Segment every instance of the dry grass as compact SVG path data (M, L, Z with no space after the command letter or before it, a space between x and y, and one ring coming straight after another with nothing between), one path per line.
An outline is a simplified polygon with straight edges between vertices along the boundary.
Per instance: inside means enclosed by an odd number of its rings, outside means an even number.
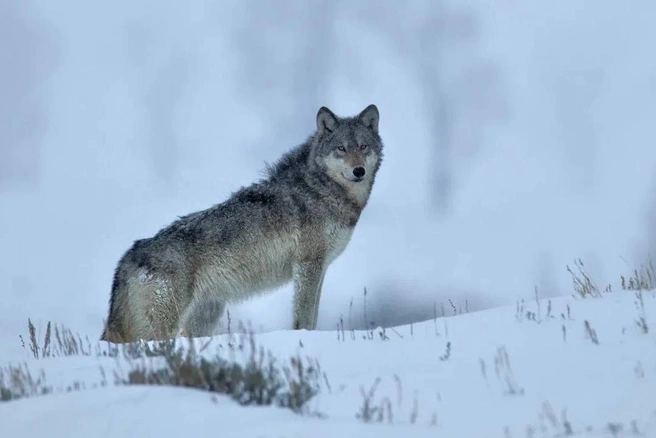
M36 359L67 356L114 356L118 354L118 348L103 348L98 342L93 348L91 342L88 337L83 338L66 327L48 322L43 334L41 334L41 327L37 328L28 318L28 341L27 345L22 335L18 335L23 348L30 351L33 357Z
M188 347L176 345L176 340L164 341L167 345L162 364L154 367L151 362L140 359L130 361L130 368L126 374L119 372L115 373L116 383L122 385L136 384L178 386L227 395L240 404L245 405L273 405L288 408L297 413L307 412L305 408L307 402L320 391L323 375L317 362L297 356L291 357L287 363L280 365L273 356L262 348L256 347L252 333L244 353L248 356L244 363L228 360L217 354L208 358L198 353L191 339Z
M329 388L328 380L316 361L296 356L281 364L268 352L256 346L253 332L242 333L234 343L232 335L227 347L231 355L230 359L223 358L218 352L214 355L201 354L210 345L212 339L197 349L193 339L182 340L174 339L150 342L137 342L121 344L98 342L94 347L88 339L75 334L69 329L48 323L42 332L28 319L28 342L20 335L22 346L36 359L67 356L88 356L116 358L118 368L114 373L115 383L119 385L164 385L200 389L208 392L227 395L242 405L274 405L290 409L298 413L305 413L307 402L319 392L323 382ZM26 364L16 366L10 365L0 369L0 400L6 401L58 392L85 389L85 384L78 382L64 389L56 389L46 383L46 377L43 371L34 376ZM103 368L103 381L99 386L106 386ZM242 360L234 359L237 354L242 354Z
M10 401L33 396L44 395L52 392L52 388L45 383L45 375L42 370L38 375L33 376L26 364L14 366L11 365L4 368L0 369L0 401Z
M592 279L584 264L581 259L577 259L574 263L576 272L567 265L567 271L571 274L574 291L582 298L586 298L590 297L594 298L598 298L602 296L601 291L597 285Z
M624 290L639 291L652 290L656 288L656 277L653 264L650 258L648 265L642 265L639 269L634 270L630 276L621 276L621 288Z
M656 273L651 258L646 265L642 265L639 269L634 269L630 275L622 275L620 278L620 286L622 290L629 291L644 291L656 289ZM602 296L602 291L592 278L581 259L577 259L574 263L574 270L567 264L567 270L572 277L573 287L576 294L582 298L598 298ZM603 292L612 292L612 287L609 285L604 288Z

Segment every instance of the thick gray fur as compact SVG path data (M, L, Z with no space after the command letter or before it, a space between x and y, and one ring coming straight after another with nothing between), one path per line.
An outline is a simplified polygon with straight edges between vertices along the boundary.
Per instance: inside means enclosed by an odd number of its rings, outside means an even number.
M379 114L376 105L370 105L357 116L340 118L323 106L317 113L317 129L306 142L290 150L275 164L267 168L267 177L234 193L228 200L211 208L182 217L160 231L153 237L136 241L120 260L115 272L106 327L101 339L113 342L170 338L180 334L191 336L212 335L227 303L237 302L294 281L293 329L316 329L322 285L328 266L345 248L369 196L383 156L383 146L378 130Z

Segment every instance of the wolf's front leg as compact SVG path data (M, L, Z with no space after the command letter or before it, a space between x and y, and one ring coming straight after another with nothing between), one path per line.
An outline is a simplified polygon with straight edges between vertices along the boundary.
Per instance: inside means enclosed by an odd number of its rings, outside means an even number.
M294 302L293 325L293 329L302 329L313 330L316 325L316 313L320 296L320 290L324 273L324 265L322 260L310 260L296 263L293 268L294 290Z
M318 314L321 296L326 269L324 268L320 281L317 291L317 296L315 302L314 312L313 319L313 324L312 329L315 330L318 322Z

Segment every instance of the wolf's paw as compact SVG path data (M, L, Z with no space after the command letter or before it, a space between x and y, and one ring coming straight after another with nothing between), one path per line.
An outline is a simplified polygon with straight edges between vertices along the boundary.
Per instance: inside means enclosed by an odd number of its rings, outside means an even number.
M175 335L174 333L174 337L182 337L187 338L191 337L191 334L185 329L179 329Z

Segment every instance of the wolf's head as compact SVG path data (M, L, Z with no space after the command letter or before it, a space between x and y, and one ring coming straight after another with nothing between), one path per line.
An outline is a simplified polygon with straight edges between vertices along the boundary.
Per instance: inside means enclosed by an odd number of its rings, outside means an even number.
M377 107L371 104L358 115L354 117L339 118L331 111L325 107L320 108L317 114L317 132L311 157L315 164L333 180L342 186L360 203L364 204L382 160L382 142L378 132L379 114Z

